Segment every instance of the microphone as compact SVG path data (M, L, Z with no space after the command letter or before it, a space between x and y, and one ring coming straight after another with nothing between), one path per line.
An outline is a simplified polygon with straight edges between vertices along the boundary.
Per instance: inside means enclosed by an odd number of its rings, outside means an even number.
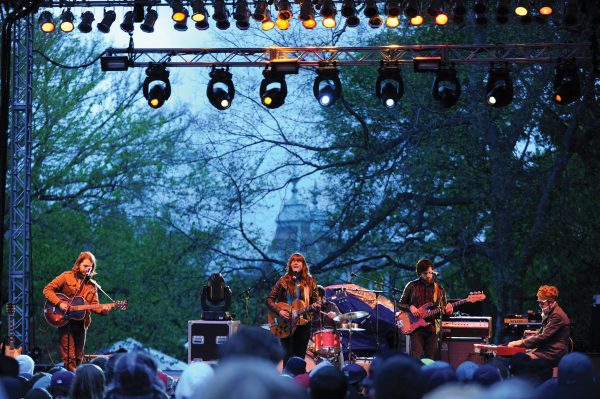
M432 273L434 274L432 275L439 276L439 272L433 271Z
M358 275L356 273L352 272L351 271L351 275L350 273L351 277L358 277Z

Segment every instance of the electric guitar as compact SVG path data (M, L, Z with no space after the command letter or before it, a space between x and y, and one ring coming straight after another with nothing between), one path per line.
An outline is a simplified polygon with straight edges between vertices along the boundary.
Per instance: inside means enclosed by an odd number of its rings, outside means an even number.
M309 306L305 306L304 301L297 299L290 304L283 302L279 302L275 304L276 308L278 309L278 313L269 310L268 319L268 323L272 333L279 338L283 338L287 337L293 333L298 325L303 325L309 322L308 321L300 317L304 313L316 310L321 305L322 301L319 301ZM283 318L278 314L282 310L286 310L290 314L290 318Z
M84 298L77 296L72 299L61 293L55 294L64 302L71 304L66 312L62 311L57 305L54 305L47 300L44 306L44 317L47 323L54 327L61 327L67 324L71 320L82 320L85 316L85 312L89 310L100 309L108 305L110 308L115 307L122 310L126 310L128 306L128 301L116 301L112 303L90 305L85 303Z
M419 308L424 314L423 318L416 317L409 311L402 311L398 312L396 319L397 326L403 334L410 334L420 327L428 326L432 323L425 320L425 319L440 313L441 309L437 307L434 309L429 309L434 305L431 303L427 303ZM468 302L474 303L484 300L486 297L483 292L473 292L466 298L452 303L453 307L456 307Z
M15 343L14 330L14 317L16 312L16 308L15 304L7 303L6 305L8 320L8 346L5 342L2 346L2 351L4 355L15 358L22 354L22 346L16 347Z

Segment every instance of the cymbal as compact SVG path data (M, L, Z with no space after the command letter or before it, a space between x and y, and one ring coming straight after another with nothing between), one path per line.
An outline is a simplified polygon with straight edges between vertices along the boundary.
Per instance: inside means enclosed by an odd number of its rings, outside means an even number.
M353 312L350 312L338 315L333 320L337 322L345 322L364 317L368 315L369 313L365 311L357 311Z
M351 332L360 331L367 331L363 328L337 328L337 331L353 331Z

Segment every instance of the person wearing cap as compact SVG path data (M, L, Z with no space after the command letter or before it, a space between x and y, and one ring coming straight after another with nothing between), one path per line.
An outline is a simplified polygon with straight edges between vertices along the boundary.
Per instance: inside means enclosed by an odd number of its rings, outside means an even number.
M570 319L564 311L558 304L557 300L559 292L556 286L543 285L538 289L537 296L537 300L542 312L542 321L541 326L535 334L527 338L509 342L506 346L513 347L523 347L533 350L526 354L533 359L542 359L547 361L555 367L562 357L569 352L570 334Z
M50 384L47 389L54 399L70 398L70 391L75 375L72 371L62 370L54 373L51 378Z
M446 301L446 293L443 287L434 279L434 265L432 261L428 259L420 259L416 265L416 272L419 276L418 279L410 281L405 287L399 305L400 310L409 311L413 316L421 318L425 315L423 311L420 307L428 303L433 304L431 310L438 308L441 310L438 316L434 316L424 319L432 324L418 328L410 334L410 348L411 356L417 359L423 357L435 360L438 358L438 351L439 337L441 329L441 313L450 314L454 311L452 305Z
M99 305L98 294L98 285L91 277L96 274L96 260L92 252L80 252L71 270L63 272L44 287L43 293L49 303L60 308L61 312L67 312L70 305L69 301L62 300L56 293L60 293L69 298L82 297L86 305L98 305L100 307L90 310L98 314L107 314L111 310L111 305ZM60 352L66 369L74 372L83 359L87 330L91 322L90 311L86 311L83 320L69 320L64 326L58 327Z
M295 328L291 328L291 335L279 337L282 345L286 352L284 359L286 365L288 359L293 356L304 358L310 337L310 322L312 318L312 311L320 311L320 305L316 279L310 274L308 265L303 255L299 253L293 253L288 261L286 274L276 282L266 300L266 304L270 311L277 316L279 322L287 325L294 324ZM292 305L301 304L305 312L294 317L288 310L282 309L281 303Z

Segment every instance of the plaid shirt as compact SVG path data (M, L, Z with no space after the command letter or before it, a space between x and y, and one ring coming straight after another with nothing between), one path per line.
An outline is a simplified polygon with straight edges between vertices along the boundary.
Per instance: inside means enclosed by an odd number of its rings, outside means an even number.
M426 283L423 279L419 278L408 283L404 289L400 302L400 308L406 311L409 311L409 307L412 305L418 308L427 303L434 303L434 306L430 309L434 309L440 306L442 310L446 303L446 293L444 289L440 284L435 282L430 284ZM432 322L431 330L434 331L439 332L441 327L441 316L443 312L441 312L435 317L428 318L425 320ZM437 298L434 302L435 287L437 284L438 290Z

